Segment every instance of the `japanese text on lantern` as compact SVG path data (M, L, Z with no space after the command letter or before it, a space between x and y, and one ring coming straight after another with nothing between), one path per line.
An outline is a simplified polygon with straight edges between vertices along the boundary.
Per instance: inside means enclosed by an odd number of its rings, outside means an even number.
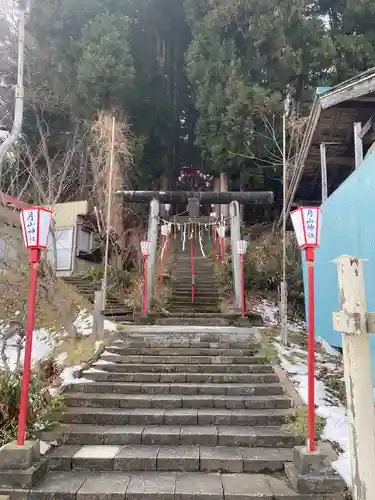
M36 224L37 226L36 214L34 211L30 211L27 213L26 222L26 230L28 238L28 244L31 245L35 245L37 241L37 237Z
M316 242L317 230L317 211L315 210L310 209L306 209L304 210L304 214L306 233L306 241L309 245Z

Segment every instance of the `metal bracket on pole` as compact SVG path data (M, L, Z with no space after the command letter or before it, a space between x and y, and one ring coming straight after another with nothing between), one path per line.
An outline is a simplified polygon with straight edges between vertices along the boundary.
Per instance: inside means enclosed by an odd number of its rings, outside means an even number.
M150 248L150 254L148 260L147 298L147 311L149 311L151 307L153 296L154 273L156 261L157 246L158 230L158 219L160 207L160 202L155 199L151 201L150 206L149 224L148 231L148 239L151 243Z
M240 227L241 223L240 218L240 210L239 203L236 201L231 202L229 207L230 215L231 241L232 261L234 281L234 289L235 293L234 298L236 308L240 309L242 304L241 287L241 279L240 262L240 258L237 252L237 242L241 240L241 232Z

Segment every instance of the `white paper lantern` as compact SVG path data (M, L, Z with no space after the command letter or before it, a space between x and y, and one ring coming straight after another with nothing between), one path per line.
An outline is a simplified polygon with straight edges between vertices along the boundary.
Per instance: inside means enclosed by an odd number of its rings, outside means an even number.
M301 207L290 213L298 245L301 249L311 247L318 247L320 242L321 224L322 224L320 207Z
M248 242L245 240L241 240L237 241L237 251L238 255L245 255L247 250Z
M25 245L29 249L44 249L47 247L48 239L48 235L50 230L52 218L52 212L53 211L38 207L27 209L22 209L20 216Z
M225 233L226 231L225 226L221 225L216 227L217 231L217 232L220 238L224 238L225 237Z
M142 253L144 257L148 257L150 255L151 247L151 241L145 240L143 241L141 241L141 247Z
M161 233L163 236L167 236L169 231L168 230L168 226L165 224L161 226Z

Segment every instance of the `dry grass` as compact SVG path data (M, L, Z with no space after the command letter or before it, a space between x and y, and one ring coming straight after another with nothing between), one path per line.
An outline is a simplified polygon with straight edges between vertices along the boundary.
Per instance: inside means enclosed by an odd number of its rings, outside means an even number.
M36 327L49 329L59 331L66 322L67 318L75 319L79 310L84 309L90 310L91 306L90 303L77 293L74 288L66 284L62 281L58 279L56 291L59 306L58 308L47 301L46 297L42 294L38 297L36 315ZM0 318L5 321L19 320L22 324L25 315L29 288L28 276L23 273L16 272L15 270L9 270L5 275L3 274L0 279Z
M307 440L308 430L308 412L307 407L303 406L295 409L292 414L289 420L283 427L284 430L289 433L301 438L302 439ZM322 417L316 414L315 418L316 426L316 439L320 441L325 425L325 419Z
M104 332L103 335L98 336L92 335L86 336L79 338L73 338L66 336L58 346L53 350L53 356L56 357L60 354L66 353L67 356L63 363L66 366L73 366L88 362L95 352L96 342L100 341L104 342L103 347L107 343L108 339L112 338L114 332Z
M278 330L270 328L266 330L262 330L261 335L262 337L260 343L260 348L258 352L258 355L266 358L270 363L275 364L279 364L279 359L278 355L277 350L274 344L275 338L278 334Z

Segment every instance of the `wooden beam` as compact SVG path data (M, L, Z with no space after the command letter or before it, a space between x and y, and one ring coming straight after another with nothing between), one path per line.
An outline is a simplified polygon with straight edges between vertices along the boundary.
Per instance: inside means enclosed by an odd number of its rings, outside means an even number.
M372 128L373 124L374 113L367 121L363 127L362 128L359 134L360 139L363 139L365 136L369 131Z
M328 196L327 183L327 165L326 150L326 146L325 142L320 144L321 162L321 182L322 198L322 202L323 204L326 200Z
M363 143L361 138L360 135L362 129L362 125L360 122L356 122L355 124L354 122L354 138L355 160L355 168L357 169L363 161Z
M323 109L339 104L341 105L343 102L350 101L366 96L371 93L375 91L375 75L369 75L361 81L358 81L354 83L349 83L342 88L339 88L335 90L328 92L320 97L320 102Z
M361 100L350 100L352 101L342 102L337 105L337 109L341 109L345 114L345 110L356 110L354 109L363 110L373 110L375 107L375 101L373 100L369 101Z

